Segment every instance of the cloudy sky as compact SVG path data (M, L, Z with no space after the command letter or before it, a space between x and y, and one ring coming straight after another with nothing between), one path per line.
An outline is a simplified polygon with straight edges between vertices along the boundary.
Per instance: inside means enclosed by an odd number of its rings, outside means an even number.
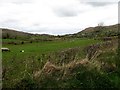
M48 34L61 35L66 34L70 34L78 32L88 27L93 26L97 26L99 22L100 23L104 23L104 25L110 25L117 24L118 22L118 2L119 0L77 0L0 0L0 27L2 28L6 28L15 29L19 31L29 32L31 33Z

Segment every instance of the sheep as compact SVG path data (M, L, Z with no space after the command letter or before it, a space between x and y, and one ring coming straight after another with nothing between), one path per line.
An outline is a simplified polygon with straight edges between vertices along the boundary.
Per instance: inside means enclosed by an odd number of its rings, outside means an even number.
M5 52L9 51L10 53L10 49L8 48L1 48L2 52L5 51Z
M22 52L26 52L23 50L19 51Z

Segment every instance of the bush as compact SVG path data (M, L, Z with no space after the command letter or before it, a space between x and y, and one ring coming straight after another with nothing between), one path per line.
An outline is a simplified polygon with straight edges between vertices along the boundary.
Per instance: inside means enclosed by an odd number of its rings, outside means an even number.
M24 41L22 41L21 44L24 44Z
M24 78L13 87L15 88L26 89L30 90L36 88L37 88L37 84L34 82L36 81L34 81L30 78Z

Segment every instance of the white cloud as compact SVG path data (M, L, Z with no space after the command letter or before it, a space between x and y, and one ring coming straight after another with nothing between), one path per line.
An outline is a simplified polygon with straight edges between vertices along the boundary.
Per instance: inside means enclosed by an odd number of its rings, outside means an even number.
M14 29L26 31L34 33L39 33L58 34L62 34L73 33L78 32L83 29L90 26L95 26L99 23L103 21L105 25L116 24L117 24L118 11L118 7L117 3L113 3L118 1L116 0L111 1L111 4L105 2L97 6L96 7L96 3L87 3L89 2L87 0L83 1L86 3L84 3L80 0L0 0L0 27L12 28ZM100 3L98 2L97 2L98 5Z

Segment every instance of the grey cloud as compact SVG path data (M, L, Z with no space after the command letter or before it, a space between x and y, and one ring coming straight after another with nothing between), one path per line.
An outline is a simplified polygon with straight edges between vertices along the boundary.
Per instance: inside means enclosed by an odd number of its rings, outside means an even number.
M60 8L54 10L54 11L57 16L62 17L73 17L78 15L79 11L75 10L78 8L74 9L76 8L63 7L62 7Z
M99 7L108 5L116 3L114 2L85 2L83 3L88 4L94 7Z
M62 35L70 33L68 34L73 33L74 33L78 31L79 29L78 28L65 26L64 27L60 26L53 26L49 25L51 26L47 25L46 24L43 28L42 23L41 26L32 28L32 27L24 29L27 31L32 33L36 33L34 32L41 34L46 34L59 35L57 34Z
M2 27L6 26L11 27L16 27L20 24L19 21L11 19L7 20L0 22L0 26L4 26Z
M24 29L24 27L21 27L21 23L17 20L14 20L10 19L2 22L0 22L0 27L3 28L7 28L16 30L21 31L25 30Z
M29 32L43 32L47 31L47 28L45 27L36 26L32 26L30 27L26 27L26 29L25 30Z
M101 3L99 2L106 3L118 3L120 1L118 0L77 0L80 2L94 2Z

